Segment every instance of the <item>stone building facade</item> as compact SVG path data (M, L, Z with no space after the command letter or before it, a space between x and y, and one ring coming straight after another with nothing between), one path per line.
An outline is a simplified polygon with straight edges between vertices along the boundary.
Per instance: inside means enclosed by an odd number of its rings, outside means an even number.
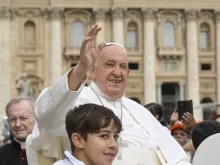
M194 114L196 118L203 118L205 113L202 110L200 104L209 102L220 103L220 11L220 0L209 0L205 1L197 0L188 1L184 0L144 0L137 0L135 1L125 0L13 0L0 0L0 86L1 90L0 95L0 115L4 115L4 108L6 103L12 98L18 95L15 85L17 76L21 73L27 73L36 98L44 87L48 86L73 66L75 66L79 58L79 50L83 36L90 26L96 23L103 27L97 38L97 44L103 41L108 41L120 43L126 48L130 61L129 66L131 70L126 92L126 96L139 101L143 105L151 102L155 102L163 104L165 109L165 114L167 118L171 112L175 107L177 100L192 99L194 106Z

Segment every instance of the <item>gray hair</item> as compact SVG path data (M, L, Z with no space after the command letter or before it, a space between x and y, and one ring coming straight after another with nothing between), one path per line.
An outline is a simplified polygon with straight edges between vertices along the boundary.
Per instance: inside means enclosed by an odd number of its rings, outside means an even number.
M8 118L9 114L8 111L11 105L21 103L19 102L25 101L29 101L31 105L33 111L34 117L35 115L35 108L36 102L35 104L35 99L28 97L22 97L18 96L20 97L16 97L9 101L6 106L5 108L5 112Z

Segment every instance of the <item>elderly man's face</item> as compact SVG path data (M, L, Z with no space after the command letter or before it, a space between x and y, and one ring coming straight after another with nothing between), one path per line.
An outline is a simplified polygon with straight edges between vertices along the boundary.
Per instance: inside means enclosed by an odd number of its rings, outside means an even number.
M15 104L12 104L9 108L8 113L8 117L9 127L12 134L18 141L24 142L26 141L26 137L32 132L33 127L36 122L33 109L30 102L25 100L19 103Z
M126 88L127 78L129 74L128 61L127 53L120 47L116 45L112 45L104 48L98 57L95 66L91 71L93 77L95 82L104 94L112 99L118 99L122 97Z
M186 132L180 129L177 129L175 130L171 133L172 135L181 146L184 146L187 142L188 139L187 134Z

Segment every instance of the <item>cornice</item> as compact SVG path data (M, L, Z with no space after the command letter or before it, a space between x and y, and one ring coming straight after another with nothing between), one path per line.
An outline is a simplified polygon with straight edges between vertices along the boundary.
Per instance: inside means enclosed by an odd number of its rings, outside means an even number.
M112 13L113 19L123 19L124 18L124 14L125 8L123 8L117 7L119 8L114 8L112 9Z
M186 20L189 21L196 21L198 16L198 10L194 9L188 9L190 10L185 10Z

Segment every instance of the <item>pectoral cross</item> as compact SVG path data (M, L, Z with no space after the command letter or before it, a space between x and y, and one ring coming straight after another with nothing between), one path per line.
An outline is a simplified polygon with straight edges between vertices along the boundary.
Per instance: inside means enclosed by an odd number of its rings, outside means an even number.
M119 141L118 142L119 146L119 150L117 155L117 159L120 160L122 160L122 150L123 144L122 139L123 138L119 137Z

